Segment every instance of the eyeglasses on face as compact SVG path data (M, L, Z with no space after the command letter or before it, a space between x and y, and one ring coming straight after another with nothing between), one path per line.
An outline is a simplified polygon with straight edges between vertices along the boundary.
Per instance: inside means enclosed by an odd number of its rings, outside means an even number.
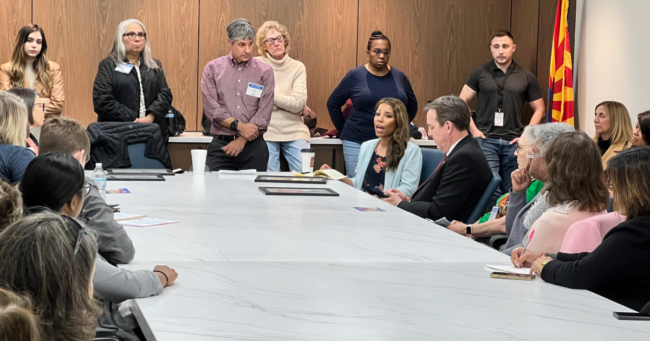
M35 107L40 108L44 113L45 111L45 103L35 103Z
M391 52L392 51L387 49L387 50L373 49L371 52L375 55L377 55L378 56L382 54L386 56L390 56Z
M82 188L84 194L86 197L89 193L91 188L91 185L90 184L86 182Z
M530 145L524 145L517 143L516 150L518 153L521 152L522 149L528 147L533 147Z
M278 36L280 37L266 39L265 42L271 45L272 44L277 41L279 43L283 43L284 41L284 40L283 36Z
M139 33L133 32L132 31L124 34L123 35L124 38L125 36L130 40L135 40L136 36L137 37L141 39L146 39L147 34L143 32L137 32Z
M84 235L87 234L85 228L75 219L66 215L62 216L74 224L79 230L78 236L76 242L74 249L74 255L76 256L80 248L82 240Z

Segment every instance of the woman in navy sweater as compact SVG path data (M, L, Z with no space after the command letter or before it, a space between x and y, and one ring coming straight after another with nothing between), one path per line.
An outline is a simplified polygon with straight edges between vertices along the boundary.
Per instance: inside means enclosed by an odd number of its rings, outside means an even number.
M586 289L637 311L650 301L650 195L650 179L647 174L650 164L650 147L636 147L622 152L608 161L608 166L605 172L613 192L617 211L626 216L626 221L611 229L605 236L601 244L591 253L568 254L564 253L550 254L539 258L531 265L531 272L539 273L544 281L574 289Z
M397 98L405 104L409 118L409 122L413 120L417 113L418 103L408 78L402 71L388 65L391 52L391 44L389 39L379 31L374 31L369 39L367 47L368 63L350 70L344 77L329 97L327 105L331 120L340 134L343 144L344 159L348 178L354 178L360 147L363 142L376 138L374 126L375 106L380 99L388 97ZM346 122L341 108L349 98L353 104L350 116Z

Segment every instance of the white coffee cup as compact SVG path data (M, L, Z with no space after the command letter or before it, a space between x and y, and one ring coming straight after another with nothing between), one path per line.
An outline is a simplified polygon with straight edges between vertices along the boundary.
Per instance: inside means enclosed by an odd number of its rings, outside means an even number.
M314 169L315 149L311 148L306 148L308 149L303 149L301 150L302 160L302 173L313 173Z
M205 169L206 160L207 156L207 150L199 149L192 149L191 151L193 172L198 173L203 173Z

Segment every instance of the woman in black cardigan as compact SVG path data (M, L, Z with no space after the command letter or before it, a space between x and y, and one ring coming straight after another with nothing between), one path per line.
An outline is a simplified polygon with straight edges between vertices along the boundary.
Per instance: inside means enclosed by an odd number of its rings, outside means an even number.
M637 311L650 301L650 194L650 178L647 174L650 167L650 147L639 147L626 150L609 160L605 173L613 190L616 209L627 217L626 221L615 227L607 233L601 244L592 253L567 254L563 253L551 254L538 258L531 267L531 272L539 273L544 281L573 289L586 289Z
M163 133L167 136L167 125L165 117L171 107L173 97L166 80L160 61L151 58L151 52L145 27L140 21L133 19L122 21L118 26L115 42L109 56L100 62L98 73L95 79L93 91L93 99L94 109L98 116L98 122L121 122L154 123L159 125Z

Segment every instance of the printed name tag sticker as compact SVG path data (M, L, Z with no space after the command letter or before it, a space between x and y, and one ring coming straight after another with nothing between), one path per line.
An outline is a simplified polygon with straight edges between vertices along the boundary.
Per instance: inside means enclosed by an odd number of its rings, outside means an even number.
M123 63L119 65L114 70L125 74L129 74L131 71L133 67L133 65L128 63Z
M260 99L264 86L256 84L249 82L247 88L246 95L252 96Z

